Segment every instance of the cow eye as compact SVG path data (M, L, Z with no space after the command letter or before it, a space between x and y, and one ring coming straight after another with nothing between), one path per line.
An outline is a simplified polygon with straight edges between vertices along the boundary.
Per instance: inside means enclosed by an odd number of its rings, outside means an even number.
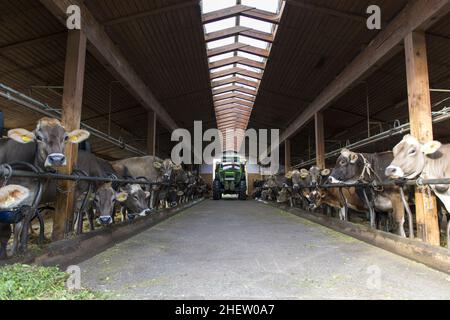
M410 155L414 155L416 153L416 149L411 149L409 152Z
M138 197L136 196L133 197L135 198L133 199L138 200Z
M36 140L42 142L43 141L43 137L40 135L36 135Z
M69 140L69 136L66 134L64 137L64 141L67 142Z

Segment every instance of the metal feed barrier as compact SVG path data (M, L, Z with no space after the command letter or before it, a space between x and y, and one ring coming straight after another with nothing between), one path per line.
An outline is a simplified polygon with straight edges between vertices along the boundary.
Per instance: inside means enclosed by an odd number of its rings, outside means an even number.
M370 224L371 228L376 228L375 224L376 214L372 199L374 198L368 195L368 191L373 192L381 187L391 187L398 186L400 191L400 195L408 217L409 236L412 240L414 236L413 216L404 192L403 187L405 186L428 187L434 185L450 185L450 178L434 179L426 179L420 178L415 180L409 180L401 179L379 182L375 181L371 182L341 183L325 184L312 184L298 187L298 189L327 189L338 188L340 196L344 203L345 209L344 219L347 220L348 216L348 204L342 192L342 188L360 188L363 193L364 201L368 207ZM447 246L450 250L450 221L448 221L446 230L447 240ZM292 190L292 187L283 187ZM304 197L301 192L299 196Z
M47 205L39 207L43 192L43 185L45 181L52 180L60 181L65 180L77 182L84 181L89 183L87 193L86 191L80 207L74 215L75 219L69 229L73 231L74 227L77 234L82 233L83 223L83 218L87 208L89 195L93 190L93 183L97 182L117 184L137 184L150 188L154 186L167 187L175 186L172 183L152 182L142 177L136 178L119 178L113 175L106 177L92 177L83 172L75 169L71 175L46 172L40 170L31 164L23 162L16 162L18 163L4 164L0 165L0 178L3 182L3 186L7 185L12 178L21 178L33 180L37 180L37 190L31 205L29 206L20 206L16 208L0 211L0 223L9 224L14 225L14 238L12 250L13 255L20 251L26 251L28 242L28 232L31 222L37 219L40 227L38 244L41 245L45 242L44 229L44 220L42 214L45 210L54 210L54 208ZM57 186L57 192L68 192L59 190Z

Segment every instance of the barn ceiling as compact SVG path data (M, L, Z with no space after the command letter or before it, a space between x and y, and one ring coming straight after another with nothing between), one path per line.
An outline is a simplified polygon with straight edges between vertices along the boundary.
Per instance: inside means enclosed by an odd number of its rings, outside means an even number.
M165 110L179 127L192 130L194 120L201 120L205 129L217 127L222 130L230 128L286 128L308 105L365 47L380 31L367 29L365 23L367 6L375 4L382 8L383 25L389 23L407 4L409 0L288 0L282 5L276 0L243 0L205 1L173 0L85 0L84 3ZM39 1L19 0L0 0L0 82L55 108L61 105L67 30ZM357 84L324 112L327 151L353 140L368 137L367 114L370 122L370 135L391 127L395 120L406 121L408 115L404 58L399 54L377 68L365 82ZM93 55L88 54L82 116L82 121L140 150L145 150L148 123L146 110ZM431 85L437 89L450 89L450 15L427 31ZM4 112L6 128L21 127L31 128L41 115L0 97L0 108ZM307 125L293 138L292 151L297 162L314 156L314 131ZM91 144L95 153L109 159L129 157L134 154L94 137ZM161 156L168 156L171 148L169 130L158 124L158 149ZM432 92L434 105L449 96L447 92ZM446 136L445 124L435 126L437 135Z

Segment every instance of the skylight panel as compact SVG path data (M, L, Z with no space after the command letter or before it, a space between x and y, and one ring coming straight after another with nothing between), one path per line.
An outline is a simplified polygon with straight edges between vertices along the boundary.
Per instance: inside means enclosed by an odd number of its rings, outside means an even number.
M240 21L240 25L246 27L252 28L262 32L271 33L273 29L273 24L251 18L245 17L241 17Z
M250 71L258 73L262 73L260 69L251 67L245 65L239 64L237 64L237 67Z
M269 43L267 42L255 39L240 35L238 39L240 40L237 40L241 43L250 45L263 49L267 49Z
M248 89L254 90L255 88L250 86L238 83L236 83L236 87L237 86Z
M231 37L214 41L212 41L207 43L207 47L208 49L212 49L227 45L229 45L235 43L235 39L234 37Z
M236 19L234 18L227 18L229 19L225 19L210 23L206 24L205 27L206 33L210 33L213 32L218 31L236 26Z
M202 2L201 0L202 6L202 11L203 13L207 13L227 8L235 5L236 4L236 0L219 0L221 1L215 0L203 0Z
M225 66L213 69L211 73L214 77L215 73L222 71L228 70L233 68L233 65L227 65L229 66Z
M279 0L241 0L242 5L244 5L257 8L258 9L268 11L273 13L277 13L278 12L279 4Z
M237 77L239 77L245 80L254 81L256 80L253 78L238 74Z
M214 62L229 58L233 57L234 55L234 53L232 52L228 52L230 53L227 53L211 57L210 59L209 57L209 62Z
M264 58L259 56L243 52L238 52L238 56L250 59L251 60L253 60L259 62L263 62L264 60Z
M212 81L213 84L216 82L228 79L233 77L233 75L227 75L229 76L225 76L217 78L216 78L213 80Z

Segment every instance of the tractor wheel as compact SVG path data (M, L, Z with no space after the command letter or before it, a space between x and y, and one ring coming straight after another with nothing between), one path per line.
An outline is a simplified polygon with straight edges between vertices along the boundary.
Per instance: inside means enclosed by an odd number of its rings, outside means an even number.
M220 200L222 197L220 181L218 180L214 180L213 185L213 200Z
M246 195L247 188L246 181L244 180L240 182L239 195L239 197L238 195L239 200L246 200L247 198L247 193Z

